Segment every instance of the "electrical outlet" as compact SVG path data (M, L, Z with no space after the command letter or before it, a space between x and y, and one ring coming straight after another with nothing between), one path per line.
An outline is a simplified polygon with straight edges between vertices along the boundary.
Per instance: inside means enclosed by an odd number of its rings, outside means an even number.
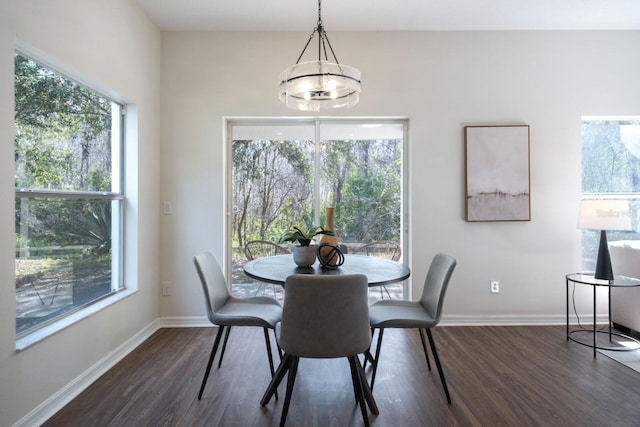
M497 280L491 280L490 283L490 292L493 293L499 293L499 281Z
M164 282L166 283L162 283L162 295L165 296L171 296L171 288L170 283Z
M173 211L172 204L170 201L164 201L163 204L163 215L172 215Z

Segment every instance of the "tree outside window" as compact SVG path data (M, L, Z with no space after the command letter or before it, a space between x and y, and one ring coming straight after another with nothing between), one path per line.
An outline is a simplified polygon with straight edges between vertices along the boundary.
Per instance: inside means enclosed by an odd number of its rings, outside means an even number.
M123 201L121 169L122 165L122 106L20 53L14 55L15 73L15 195L16 301L16 333L20 336L121 288L121 247L112 248L113 242L122 242L120 221Z
M582 119L582 192L584 197L609 197L629 200L633 231L622 231L612 230L607 232L608 241L623 240L640 240L640 117L628 117L624 118L608 117L596 117ZM599 231L583 230L582 241L583 263L582 267L586 271L594 271L599 239Z
M326 207L335 207L335 228L339 241L352 250L367 243L380 240L401 242L403 122L383 123L366 123L354 121L342 123L325 123L321 121L303 125L291 123L264 125L238 125L232 127L231 155L232 209L233 284L249 281L242 273L241 266L244 261L243 247L250 240L265 240L278 243L281 236L293 225L305 229L326 224Z

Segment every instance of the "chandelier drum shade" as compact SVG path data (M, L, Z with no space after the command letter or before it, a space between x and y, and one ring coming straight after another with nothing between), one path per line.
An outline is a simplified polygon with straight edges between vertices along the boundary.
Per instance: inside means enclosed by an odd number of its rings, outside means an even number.
M358 103L361 89L361 74L359 70L353 67L339 63L322 24L321 13L321 1L318 0L318 22L302 51L295 64L284 70L279 77L279 99L289 108L305 111L319 111L323 109L351 107ZM317 34L318 40L318 59L312 61L300 62L308 46ZM331 53L332 61L330 61L329 52Z

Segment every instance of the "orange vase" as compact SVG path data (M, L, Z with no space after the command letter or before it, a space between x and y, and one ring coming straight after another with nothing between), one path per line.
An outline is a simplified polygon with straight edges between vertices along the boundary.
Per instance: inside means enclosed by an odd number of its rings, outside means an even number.
M334 217L335 209L332 207L326 207L326 224L324 228L329 231L334 231L334 236L322 235L320 241L320 245L327 244L338 247L338 241L335 235L334 225ZM337 253L333 253L332 257L330 254L332 253L332 248L326 247L320 249L320 254L328 265L333 266L337 264L339 258ZM330 259L326 259L329 257L330 256Z

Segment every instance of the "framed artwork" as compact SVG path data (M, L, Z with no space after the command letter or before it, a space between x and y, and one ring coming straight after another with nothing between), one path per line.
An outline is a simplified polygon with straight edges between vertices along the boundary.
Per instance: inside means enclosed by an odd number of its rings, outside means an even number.
M530 221L530 211L529 125L496 125L494 126L464 126L465 150L465 219L470 222L479 221Z

